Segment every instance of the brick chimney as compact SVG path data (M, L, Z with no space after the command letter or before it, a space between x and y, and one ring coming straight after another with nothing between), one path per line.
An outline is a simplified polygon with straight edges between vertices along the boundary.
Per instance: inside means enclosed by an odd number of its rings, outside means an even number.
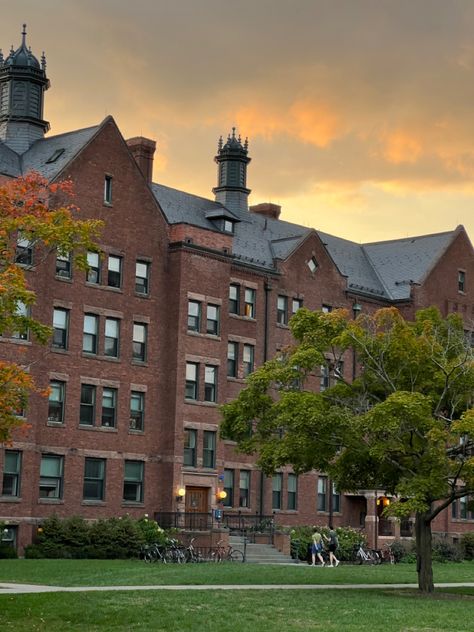
M152 140L142 137L136 137L126 140L127 145L146 180L149 184L152 182L153 160L156 147L156 142Z
M260 204L249 207L250 212L262 215L274 219L278 219L280 215L281 211L281 206L271 203L260 203Z

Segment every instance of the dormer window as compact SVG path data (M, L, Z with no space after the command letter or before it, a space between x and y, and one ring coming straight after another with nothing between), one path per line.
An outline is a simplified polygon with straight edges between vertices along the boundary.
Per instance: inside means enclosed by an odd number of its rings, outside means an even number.
M234 231L234 223L231 221L226 219L224 220L223 221L223 231L229 233L233 233Z
M64 147L59 149L55 150L53 154L46 160L46 164L48 164L56 162L59 158L65 151Z

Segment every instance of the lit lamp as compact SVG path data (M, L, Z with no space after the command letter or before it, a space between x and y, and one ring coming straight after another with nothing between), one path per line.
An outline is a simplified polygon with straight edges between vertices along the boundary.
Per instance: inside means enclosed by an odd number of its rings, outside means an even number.
M223 502L227 496L227 492L223 490L218 490L217 495L216 494L218 502Z
M176 499L179 503L180 502L184 499L186 492L185 488L178 488L176 495Z

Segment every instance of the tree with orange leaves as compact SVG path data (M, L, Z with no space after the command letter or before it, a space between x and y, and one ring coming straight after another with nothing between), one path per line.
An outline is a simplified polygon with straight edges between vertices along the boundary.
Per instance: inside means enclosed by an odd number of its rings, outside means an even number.
M26 176L12 180L0 186L0 334L5 338L12 335L20 336L27 333L38 343L45 344L51 336L51 328L30 316L30 307L36 303L36 294L28 285L28 269L41 265L52 252L62 255L70 254L75 265L82 269L87 269L87 250L98 250L94 242L102 225L100 221L78 219L78 208L69 202L73 196L72 182L68 180L52 184L35 172ZM36 389L34 382L26 367L17 363L2 360L0 364L0 442L9 442L13 429L23 424L17 413L25 408L30 393ZM34 252L34 260L30 261L24 254Z

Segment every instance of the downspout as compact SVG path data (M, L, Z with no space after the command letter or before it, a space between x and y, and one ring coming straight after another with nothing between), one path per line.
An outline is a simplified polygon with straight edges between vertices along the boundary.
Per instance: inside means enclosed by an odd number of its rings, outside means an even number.
M268 359L269 327L269 311L270 303L269 298L272 287L267 278L264 283L264 288L265 292L264 297L264 334L263 357L265 363ZM264 474L262 470L260 472L260 504L259 502L260 515L263 515L264 503Z

